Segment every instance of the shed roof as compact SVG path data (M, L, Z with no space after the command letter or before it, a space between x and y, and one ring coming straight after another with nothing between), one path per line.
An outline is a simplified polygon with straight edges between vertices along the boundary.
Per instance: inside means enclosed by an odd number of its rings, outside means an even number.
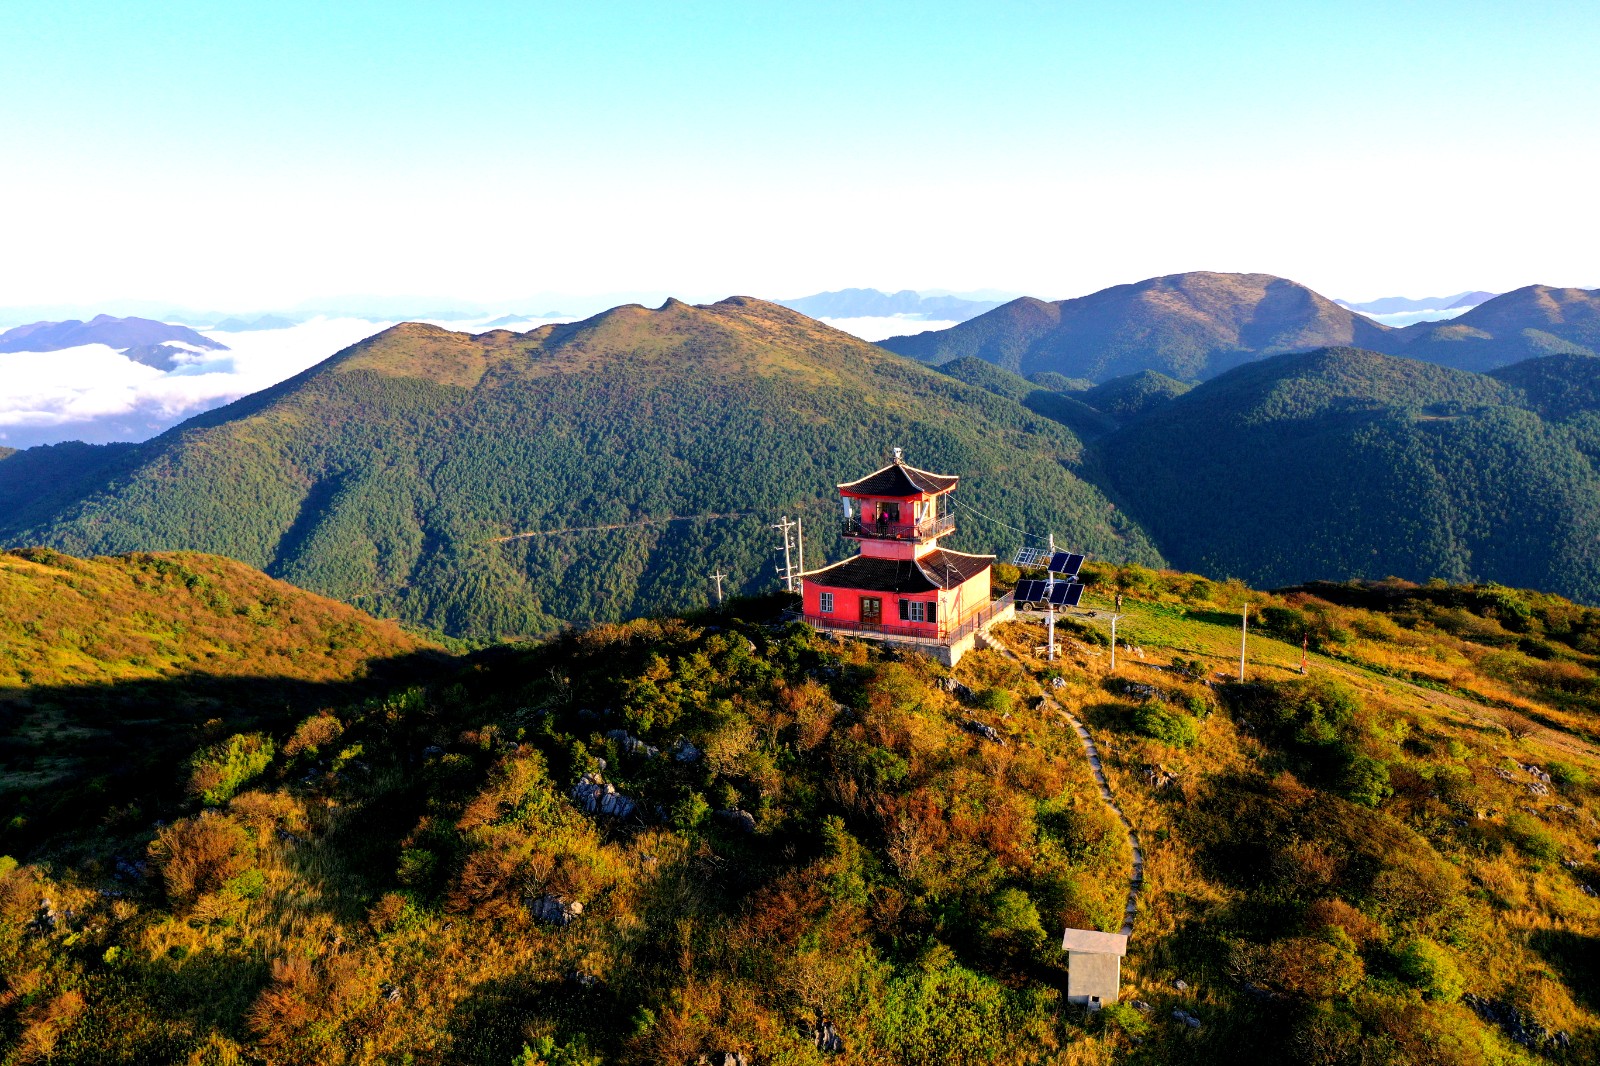
M936 549L915 560L859 556L801 575L805 579L825 587L912 594L955 588L990 567L996 557L973 555L942 549Z
M1063 951L1124 956L1127 951L1128 935L1068 928L1064 932L1062 947Z
M854 482L842 483L837 486L842 493L870 496L881 496L902 498L941 494L955 488L959 476L941 475L911 467L901 462L897 461Z

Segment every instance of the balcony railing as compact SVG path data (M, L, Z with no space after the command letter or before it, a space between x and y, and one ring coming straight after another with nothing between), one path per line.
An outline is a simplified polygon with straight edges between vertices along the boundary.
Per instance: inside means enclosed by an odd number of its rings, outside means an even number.
M899 623L872 623L842 620L830 615L805 613L800 616L802 620L818 630L834 632L857 633L871 637L884 637L940 644L952 644L981 628L1013 604L1013 594L1009 592L1000 598L973 612L957 622L948 624L943 622L914 625Z
M922 540L947 533L954 529L954 515L948 514L942 516L926 517L919 522L892 522L885 520L864 520L858 517L848 517L843 520L841 534L847 537L879 539Z

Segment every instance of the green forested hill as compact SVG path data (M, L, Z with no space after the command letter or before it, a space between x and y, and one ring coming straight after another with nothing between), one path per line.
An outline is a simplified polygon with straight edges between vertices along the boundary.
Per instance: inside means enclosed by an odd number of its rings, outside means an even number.
M1151 370L1145 370L1137 373L1113 379L1084 392L1078 398L1119 421L1131 421L1147 414L1191 389L1194 385Z
M1092 440L1116 428L1117 422L1113 417L1073 396L1048 387L1041 386L994 364L969 356L938 365L939 371L964 382L1016 401L1036 413L1065 425L1084 440Z
M308 589L457 634L528 634L571 620L619 619L705 603L712 569L730 573L734 591L771 587L774 535L767 527L783 512L808 516L807 559L814 566L845 551L833 535L834 485L881 466L896 445L917 465L963 475L959 500L1020 527L1053 530L1091 552L1154 561L1158 555L1143 534L1079 475L1084 447L1073 432L1004 398L902 359L778 306L738 297L712 306L621 307L581 323L469 336L415 323L397 326L274 388L193 420L143 445L98 449L69 445L23 452L0 461L0 543L48 545L79 554L188 548L229 555ZM1013 533L963 517L953 545L970 550L1009 551ZM641 528L496 541L522 532L655 521ZM707 514L736 517L672 522L667 519Z
M1336 304L1298 283L1264 274L1232 274L1198 271L1116 286L1079 298L1050 303L1030 298L1019 299L948 329L885 340L883 347L934 364L972 355L1026 376L1046 371L1099 382L1149 369L1183 380L1206 378L1247 361L1276 353L1350 344L1379 349L1393 331Z
M1547 421L1525 405L1536 374L1528 373L1526 389L1484 376L1352 349L1330 349L1250 364L1203 384L1104 441L1102 459L1111 481L1169 558L1180 564L1266 584L1285 584L1318 576L1481 579L1557 591L1590 602L1600 601L1600 486L1582 427Z

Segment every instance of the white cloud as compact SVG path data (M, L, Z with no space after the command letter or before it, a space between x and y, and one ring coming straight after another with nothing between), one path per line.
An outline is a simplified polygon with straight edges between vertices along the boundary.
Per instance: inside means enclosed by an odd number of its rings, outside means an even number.
M820 321L864 340L875 342L891 337L944 329L957 325L956 321L929 320L910 315L896 315L843 318L824 318Z

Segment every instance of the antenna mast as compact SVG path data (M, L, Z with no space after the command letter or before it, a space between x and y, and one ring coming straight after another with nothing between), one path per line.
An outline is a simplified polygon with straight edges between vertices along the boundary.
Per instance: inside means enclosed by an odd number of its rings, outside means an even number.
M723 606L724 600L723 596L722 581L726 575L718 568L711 576L715 583L715 590L716 602L719 609Z

